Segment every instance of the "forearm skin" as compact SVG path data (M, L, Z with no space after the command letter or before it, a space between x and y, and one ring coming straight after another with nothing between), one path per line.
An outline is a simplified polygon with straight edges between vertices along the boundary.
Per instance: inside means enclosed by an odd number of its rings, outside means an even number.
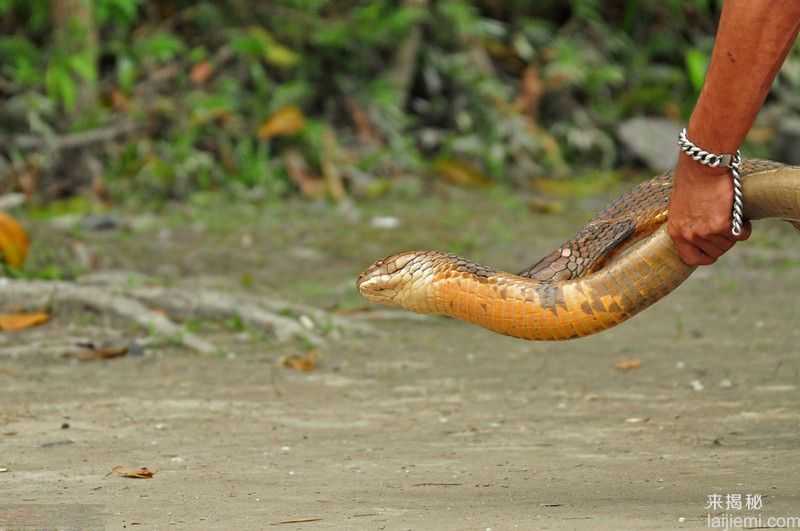
M764 101L775 77L797 36L800 25L800 0L725 0L714 47L704 86L690 120L688 130L689 138L704 149L718 153L733 153L740 147Z

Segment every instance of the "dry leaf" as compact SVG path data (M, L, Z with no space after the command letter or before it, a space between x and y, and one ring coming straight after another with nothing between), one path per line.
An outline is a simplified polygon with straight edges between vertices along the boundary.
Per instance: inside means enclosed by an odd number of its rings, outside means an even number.
M191 81L196 85L202 85L213 75L214 71L213 65L207 61L203 61L196 64L191 68L190 77Z
M128 352L128 346L97 346L92 343L84 345L84 349L78 352L68 354L69 357L73 357L81 361L90 361L110 359L125 356Z
M111 472L115 475L126 478L143 479L150 479L154 476L155 472L145 467L136 468L123 466L114 466Z
M305 372L309 372L315 369L317 364L318 354L317 350L312 350L304 355L292 355L281 358L280 362L282 366L295 370Z
M24 262L29 246L29 241L26 232L15 219L8 215L0 212L0 257L10 266L16 268L20 268Z
M564 202L556 200L551 200L541 197L531 197L527 202L528 207L531 211L543 214L561 214L564 210Z
M292 135L302 130L305 125L305 118L301 110L297 106L290 105L280 109L273 114L263 123L258 132L258 137L263 140L266 140L276 136L287 136Z
M535 119L538 116L539 104L544 93L544 85L541 79L538 68L530 64L525 70L521 82L520 93L515 102L515 106L519 111L528 115Z
M434 164L434 170L443 178L450 183L461 186L487 186L493 182L486 176L473 164L469 162L452 159L442 159Z
M324 197L326 190L326 186L322 178L311 173L305 160L300 152L293 149L289 149L284 156L284 161L287 173L294 184L298 186L304 196L313 199L320 199Z
M641 363L640 359L636 358L632 358L630 359L626 359L620 360L615 363L615 368L624 371L641 368Z
M111 90L110 95L110 102L112 107L115 111L122 112L127 112L130 107L130 100L127 95L123 92L115 88Z
M42 312L37 312L33 313L0 314L0 331L14 332L37 326L46 323L49 319L50 316L46 313Z
M347 97L345 101L356 129L357 135L361 143L368 145L375 145L381 143L379 136L372 124L368 114L364 108L354 99Z

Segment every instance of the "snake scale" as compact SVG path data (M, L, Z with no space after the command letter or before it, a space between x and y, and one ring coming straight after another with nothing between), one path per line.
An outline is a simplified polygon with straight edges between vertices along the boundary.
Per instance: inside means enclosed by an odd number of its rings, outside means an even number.
M482 326L497 333L530 340L562 340L588 335L613 327L645 309L678 287L695 270L681 261L666 230L666 223L672 180L669 172L642 183L616 200L587 224L572 238L531 267L516 275L496 270L447 253L435 251L415 251L399 253L377 261L358 277L357 286L362 295L372 301L421 313L442 314ZM745 215L747 219L779 218L795 222L800 219L800 168L763 160L744 160L743 165Z

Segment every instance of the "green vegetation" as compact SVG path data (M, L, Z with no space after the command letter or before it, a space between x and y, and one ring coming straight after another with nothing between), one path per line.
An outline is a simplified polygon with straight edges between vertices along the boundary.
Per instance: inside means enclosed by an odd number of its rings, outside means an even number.
M685 120L701 86L721 2L711 0L593 0L549 1L381 0L358 2L341 0L209 1L155 0L0 0L0 193L17 189L47 200L88 190L104 201L131 198L158 203L204 190L228 190L261 200L299 192L308 197L378 196L404 177L435 175L460 184L483 184L494 181L526 185L534 179L613 168L627 162L615 130L624 118L646 114ZM792 58L776 97L786 108L796 109L800 62Z

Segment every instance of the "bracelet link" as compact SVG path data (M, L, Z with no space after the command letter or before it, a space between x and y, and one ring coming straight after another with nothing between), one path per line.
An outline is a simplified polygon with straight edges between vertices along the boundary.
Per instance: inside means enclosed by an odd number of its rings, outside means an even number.
M679 134L678 145L685 154L697 162L710 167L725 167L731 169L734 197L731 216L731 232L735 237L741 235L743 227L743 188L741 176L741 154L739 150L732 154L715 154L702 149L695 144L688 138L685 127Z
M735 156L730 154L724 154L719 157L717 166L723 166L721 167L731 168L734 160Z

